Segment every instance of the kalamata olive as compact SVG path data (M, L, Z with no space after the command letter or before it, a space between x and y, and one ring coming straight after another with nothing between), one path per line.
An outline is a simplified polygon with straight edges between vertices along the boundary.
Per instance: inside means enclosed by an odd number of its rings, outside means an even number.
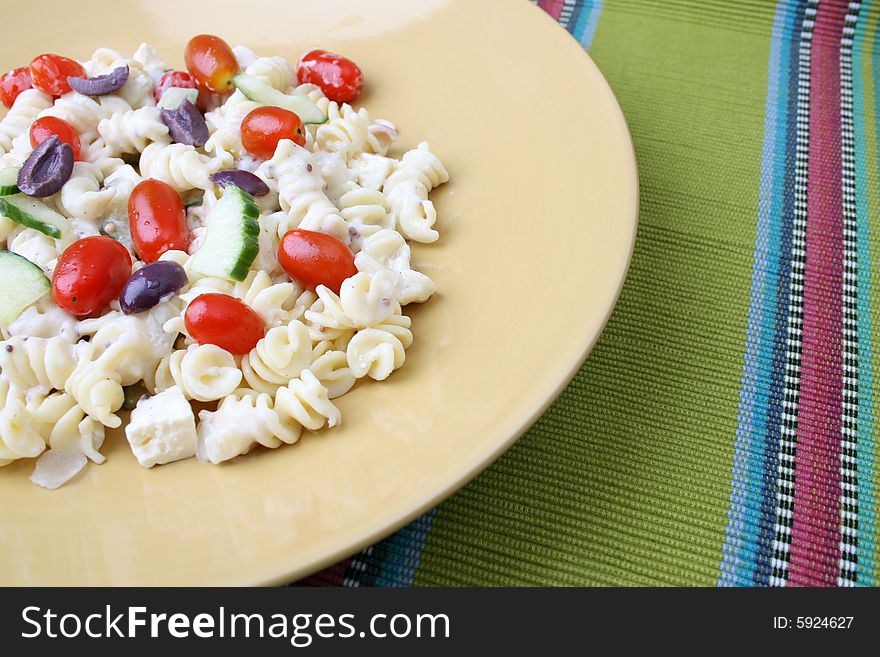
M175 142L200 147L207 142L209 135L207 124L202 114L190 101L185 99L176 109L164 109L160 111L162 121L169 129L170 135Z
M72 77L68 77L68 83L73 90L81 94L89 96L99 96L113 93L122 87L128 79L129 75L129 67L125 65L116 68L108 74L91 78Z
M119 298L121 310L126 314L133 314L143 312L169 299L187 284L188 278L182 266L175 262L169 261L158 261L144 267L132 275L123 288Z
M18 174L17 185L22 192L33 197L47 197L59 191L71 176L74 160L73 150L70 145L61 141L57 135L52 135L38 145L24 163Z
M221 186L232 184L256 197L262 196L268 194L270 190L264 181L254 174L248 171L236 169L229 169L214 173L209 177L213 182Z

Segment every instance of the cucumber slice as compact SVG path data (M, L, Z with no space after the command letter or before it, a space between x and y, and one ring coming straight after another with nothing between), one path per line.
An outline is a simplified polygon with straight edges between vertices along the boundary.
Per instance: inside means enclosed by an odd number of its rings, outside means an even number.
M231 184L225 187L221 198L208 214L206 221L207 232L203 243L192 257L190 265L194 271L203 275L220 277L235 281L243 281L246 277L249 269L259 253L259 211L251 194Z
M0 324L7 324L18 318L22 311L34 303L50 290L50 281L40 267L23 257L6 250L0 250Z
M60 239L65 236L70 235L71 231L70 223L66 218L39 201L22 194L16 194L9 196L0 196L0 214L7 217L17 223L36 230L56 239Z
M159 109L176 109L184 100L188 100L195 105L198 97L198 93L197 89L172 87L165 90L162 95L158 104Z
M0 171L0 196L6 196L21 193L17 185L19 170L18 168L7 168Z
M292 111L298 115L304 124L320 124L327 122L327 117L317 106L314 102L304 95L294 95L284 94L258 78L245 73L238 73L232 79L233 84L249 99L258 103L276 106Z

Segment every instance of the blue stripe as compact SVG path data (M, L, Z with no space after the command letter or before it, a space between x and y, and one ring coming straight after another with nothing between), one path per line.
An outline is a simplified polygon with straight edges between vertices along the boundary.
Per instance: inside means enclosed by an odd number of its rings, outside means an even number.
M755 555L755 566L751 583L757 585L768 585L770 579L778 510L780 446L782 440L783 404L788 353L785 347L789 330L790 290L792 267L792 234L795 214L794 207L795 169L793 164L796 142L797 95L793 86L798 78L798 51L804 16L805 5L798 2L793 16L792 31L788 39L789 53L787 72L783 80L787 102L786 119L783 132L778 135L777 149L784 157L777 157L774 178L774 191L773 216L779 218L772 223L775 244L779 245L773 261L775 265L769 273L777 282L773 306L774 320L774 332L770 344L765 346L765 350L770 352L770 378L765 387L769 393L767 400L764 449L757 486L761 488L760 515Z
M865 93L863 76L872 74L875 85L875 109L877 113L875 127L880 125L880 90L876 87L880 74L880 59L872 58L872 73L864 70L863 49L868 45L875 54L880 44L880 30L875 32L873 45L864 43L865 21L860 21L856 27L853 51L853 103L856 174L857 266L858 384L858 460L857 464L859 512L858 517L858 547L856 583L861 586L874 586L875 548L874 474L873 461L874 444L873 429L873 374L872 321L870 309L871 291L870 215L868 205L868 182L867 143L865 118ZM862 15L870 20L872 0L862 2Z
M344 579L344 585L349 586L406 587L411 586L437 510L433 509L397 532L354 557L348 567Z
M581 44L584 48L589 49L593 41L601 12L604 4L604 0L585 0L582 2L578 2L575 7L568 26L570 32Z
M389 549L389 558L387 558L373 584L377 586L411 586L423 552L436 510L436 508L411 523L387 540Z
M789 3L784 1L777 4L770 50L762 166L753 271L737 434L726 539L723 552L719 585L728 586L767 582L772 551L776 503L776 468L773 463L778 461L781 392L785 363L785 350L773 347L785 344L791 246L791 212L785 212L786 190L792 187L791 170L784 154L794 152L795 95L790 92L790 80L796 78L798 26L803 19L803 8L799 6L793 12Z

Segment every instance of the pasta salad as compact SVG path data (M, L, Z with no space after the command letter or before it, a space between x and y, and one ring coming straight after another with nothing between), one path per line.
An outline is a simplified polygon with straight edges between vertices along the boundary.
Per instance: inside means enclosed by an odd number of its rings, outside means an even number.
M186 71L169 69L153 47L143 43L130 58L103 47L84 63L49 53L0 77L0 458L0 467L20 459L38 459L31 480L50 489L67 482L90 461L101 464L105 429L122 426L121 410L132 411L124 433L135 457L145 468L193 457L217 465L261 446L272 448L297 442L301 433L339 425L342 415L333 400L347 393L359 379L384 380L402 366L413 337L404 306L425 301L436 291L432 280L412 266L409 242L429 243L438 239L430 192L450 176L425 142L395 158L388 155L398 135L394 125L352 105L363 87L363 74L353 61L321 49L306 53L295 66L280 56L259 56L244 46L231 47L214 35L191 38L185 49ZM197 415L191 402L209 402Z

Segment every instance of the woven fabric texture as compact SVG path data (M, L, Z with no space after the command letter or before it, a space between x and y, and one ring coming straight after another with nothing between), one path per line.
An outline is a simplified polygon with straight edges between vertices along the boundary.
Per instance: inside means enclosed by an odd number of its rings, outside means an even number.
M337 585L665 585L874 586L877 576L877 401L874 379L880 360L874 327L880 303L880 178L877 131L880 119L880 1L814 0L674 0L542 0L537 3L589 51L616 93L634 136L641 180L640 224L631 270L615 313L585 366L540 421L491 468L433 511L382 542L304 582Z

